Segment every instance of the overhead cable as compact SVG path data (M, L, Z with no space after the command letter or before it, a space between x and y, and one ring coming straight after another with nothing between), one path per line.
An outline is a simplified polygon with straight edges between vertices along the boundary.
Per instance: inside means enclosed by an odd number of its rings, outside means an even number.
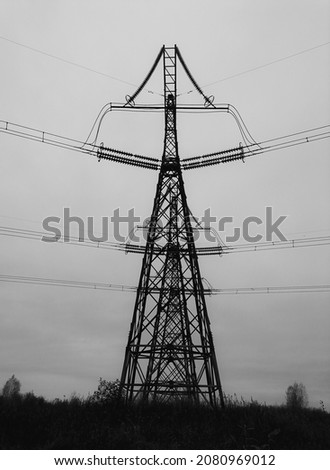
M96 70L86 66L60 57L46 52L41 50L13 40L7 38L3 36L0 36L0 39L19 46L32 51L46 56L56 60L85 70L111 79L119 82L124 83L130 86L135 87L136 85L130 82L113 76Z
M0 274L0 282L27 284L31 284L49 286L66 287L99 290L106 290L128 292L136 292L137 287L128 285L96 282L81 281L49 278L40 277ZM226 295L249 294L284 294L289 293L293 294L308 293L325 293L330 292L330 284L323 284L321 285L293 286L251 287L227 288L222 289L204 288L204 293L211 295ZM151 292L159 292L162 290L170 289L170 287L159 288L146 286L145 289Z
M219 83L250 73L275 64L295 57L309 52L328 45L330 44L330 41L314 46L280 58L251 68L231 75L203 85L202 88L206 88ZM180 94L181 95L189 94L195 90L189 90Z
M62 236L56 237L51 231L50 233L39 231L18 228L5 226L0 226L0 236L41 241L45 243L63 243L77 246L90 247L97 249L102 249L122 251L128 253L144 254L146 246L133 244L129 242L125 243L120 243L108 241L98 241L96 235L94 240L87 237L67 236ZM325 236L290 239L283 241L279 240L254 243L250 243L227 245L223 244L219 246L196 247L196 251L199 256L208 255L230 254L274 250L292 248L304 248L330 245L330 235Z

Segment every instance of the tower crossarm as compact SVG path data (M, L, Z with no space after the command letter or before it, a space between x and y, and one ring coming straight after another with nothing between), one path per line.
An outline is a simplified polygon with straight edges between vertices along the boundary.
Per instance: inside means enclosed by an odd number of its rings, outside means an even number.
M257 156L261 154L309 143L320 140L330 138L330 125L323 126L298 132L285 136L263 141L253 144L244 146L240 144L238 147L193 157L185 158L181 160L181 166L183 170L189 170L214 165L221 163L226 163L240 160L243 161L249 157Z
M160 166L160 159L136 154L104 146L104 144L97 145L69 138L37 129L17 124L7 121L0 121L0 132L18 137L69 150L78 152L95 157L99 160L106 160L124 164L132 165L138 167L155 170L159 170Z

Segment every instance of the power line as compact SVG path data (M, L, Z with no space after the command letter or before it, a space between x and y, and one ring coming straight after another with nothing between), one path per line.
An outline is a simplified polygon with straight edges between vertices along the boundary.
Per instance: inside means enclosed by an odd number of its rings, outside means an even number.
M80 281L60 279L26 276L11 275L5 274L0 274L0 282L27 284L64 287L99 290L104 290L128 292L136 292L137 288L136 286L118 284L95 282ZM222 289L206 288L204 290L205 294L213 295L232 294L272 294L295 293L319 293L330 292L330 284L324 284L322 285L292 286L252 287L226 288ZM153 292L159 292L160 288L151 288L147 287L148 291Z
M323 43L300 51L280 58L252 68L237 73L223 78L207 84L203 85L202 88L205 88L216 84L225 81L244 75L249 73L269 66L278 63L309 52L325 46L330 44L330 41ZM180 95L188 94L194 91L193 89L186 92L181 93Z
M94 241L84 237L81 238L73 236L65 237L61 235L61 237L55 238L46 232L18 228L5 226L0 226L0 236L6 236L31 240L36 240L40 241L45 237L44 243L64 243L76 246L91 247L97 249L103 249L139 253L144 254L145 247L141 245L132 245L129 243L119 243L107 241ZM330 245L330 235L315 237L299 238L282 241L271 241L255 243L255 244L250 243L240 244L229 246L225 245L223 246L207 247L207 254L212 254L212 249L217 254L225 254L264 251L276 249L312 247ZM205 248L200 248L196 247L198 254L203 255ZM52 241L47 241L47 239L52 239Z
M45 232L32 230L22 229L11 227L0 226L0 236L7 236L17 238L21 238L31 240L35 240L42 241L42 238L44 243L66 243L71 245L97 248L106 249L119 250L124 251L127 245L118 243L107 241L100 242L94 241L84 237L83 238L79 237L72 236L66 237L62 236L57 238L52 234Z
M137 85L133 83L96 70L92 68L63 58L58 56L27 45L17 41L12 40L0 35L0 39L32 51L46 56L62 62L82 69L119 82L124 83L130 86L137 87ZM269 66L292 58L306 53L330 44L330 41L326 42L280 58L264 64L245 70L204 85L201 88L205 88L221 82L229 80ZM196 90L201 92L200 86L194 89L180 93L178 96L191 93ZM163 96L159 93L153 92L152 90L147 90L148 93L154 93Z
M28 284L42 285L63 287L67 287L89 289L107 290L118 291L123 291L136 292L136 286L130 286L118 284L95 282L76 281L72 280L57 279L37 277L25 276L20 276L0 274L0 282Z
M301 293L319 293L330 292L330 285L324 284L326 285L293 286L252 287L235 288L217 289L211 289L209 293L212 295L220 295L224 294L228 295L245 294L270 294Z
M159 160L151 157L147 157L129 152L106 147L104 147L102 143L98 146L91 143L84 142L50 133L25 126L18 125L5 121L0 120L0 132L4 132L9 134L29 140L35 141L64 149L71 150L94 156L100 159L115 161L118 163L129 164L134 166L157 170L159 169Z
M321 127L299 132L249 145L241 146L230 149L194 157L185 158L181 160L183 170L188 170L222 163L226 163L240 160L244 161L246 158L273 151L288 148L307 143L328 138L330 138L330 125L322 126ZM269 142L273 142L269 145L263 146ZM297 136L294 138L291 136Z
M0 35L0 39L19 46L32 51L46 56L62 62L71 65L97 74L111 79L131 86L136 87L137 85L127 81L96 70L86 66L60 57L46 52L38 49L16 41L7 38Z
M224 254L231 253L255 252L260 251L266 251L276 249L299 248L313 247L320 246L330 245L330 236L324 236L320 237L300 238L282 241L266 242L262 242L254 244L249 243L237 245L230 246L226 246L222 249Z
M26 139L43 143L65 149L76 151L103 159L154 170L159 170L161 161L157 159L132 153L84 142L13 123L6 121L0 120L0 131L9 134ZM236 148L193 157L185 158L181 160L182 169L185 170L238 160L244 160L245 158L276 150L284 149L314 141L330 138L330 125L326 125L320 127L311 129L264 141L250 144ZM263 147L267 143L271 144Z
M105 77L114 80L128 85L134 87L138 86L133 83L105 73L86 66L60 57L46 52L36 48L27 45L7 38L0 35L0 39L32 51L62 62L76 67ZM148 93L155 94L162 96L161 94L151 90L147 90Z

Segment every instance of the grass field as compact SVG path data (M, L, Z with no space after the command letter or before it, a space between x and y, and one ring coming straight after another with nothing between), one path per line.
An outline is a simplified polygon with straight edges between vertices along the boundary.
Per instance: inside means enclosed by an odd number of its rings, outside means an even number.
M236 400L227 400L227 408L213 410L206 407L179 403L163 405L159 404L137 404L129 406L117 402L97 403L75 397L68 400L47 401L41 397L36 397L32 394L9 397L0 396L0 449L176 449L330 449L330 414L320 409L296 408L291 409L284 406L265 406L252 401L248 403Z

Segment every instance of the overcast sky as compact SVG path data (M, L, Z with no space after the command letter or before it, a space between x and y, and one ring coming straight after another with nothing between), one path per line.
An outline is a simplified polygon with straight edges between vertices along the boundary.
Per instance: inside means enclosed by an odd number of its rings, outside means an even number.
M177 44L187 65L206 94L213 94L217 103L232 103L239 111L253 137L259 141L330 124L330 44L320 46L330 41L330 1L317 0L207 0L203 1L63 0L1 0L0 31L0 119L85 141L100 108L107 102L121 102L140 85L163 44L170 46ZM118 292L0 283L0 386L14 373L22 383L22 389L51 398L68 396L74 391L84 396L96 389L99 377L114 380L120 376L128 332L134 305L134 294ZM322 400L330 411L330 332L329 293L213 296L207 300L224 392L277 404L284 402L285 389L295 381L305 383L313 407ZM150 215L157 179L157 172L97 160L92 157L0 133L0 225L40 231L45 216L63 217L63 207L85 220L92 215L99 230L102 216L111 217L117 207L124 216L132 207L142 220ZM237 228L248 215L265 219L266 207L273 207L274 218L288 216L280 227L286 239L330 235L330 178L329 139L259 156L240 162L183 173L190 210L200 218L208 207L215 217L233 216ZM139 255L1 236L0 255L2 274L137 285L142 260ZM203 277L216 288L330 284L330 247L317 247L232 254L222 257L203 257L200 262ZM108 146L159 158L162 153L164 121L162 114L112 113L104 119L100 137ZM233 119L226 115L180 114L177 121L180 157L187 157L237 146L241 137ZM179 102L204 104L201 98L179 68L178 83ZM161 103L162 79L160 68L137 101ZM96 72L67 63L79 64ZM232 232L233 224L222 237Z

